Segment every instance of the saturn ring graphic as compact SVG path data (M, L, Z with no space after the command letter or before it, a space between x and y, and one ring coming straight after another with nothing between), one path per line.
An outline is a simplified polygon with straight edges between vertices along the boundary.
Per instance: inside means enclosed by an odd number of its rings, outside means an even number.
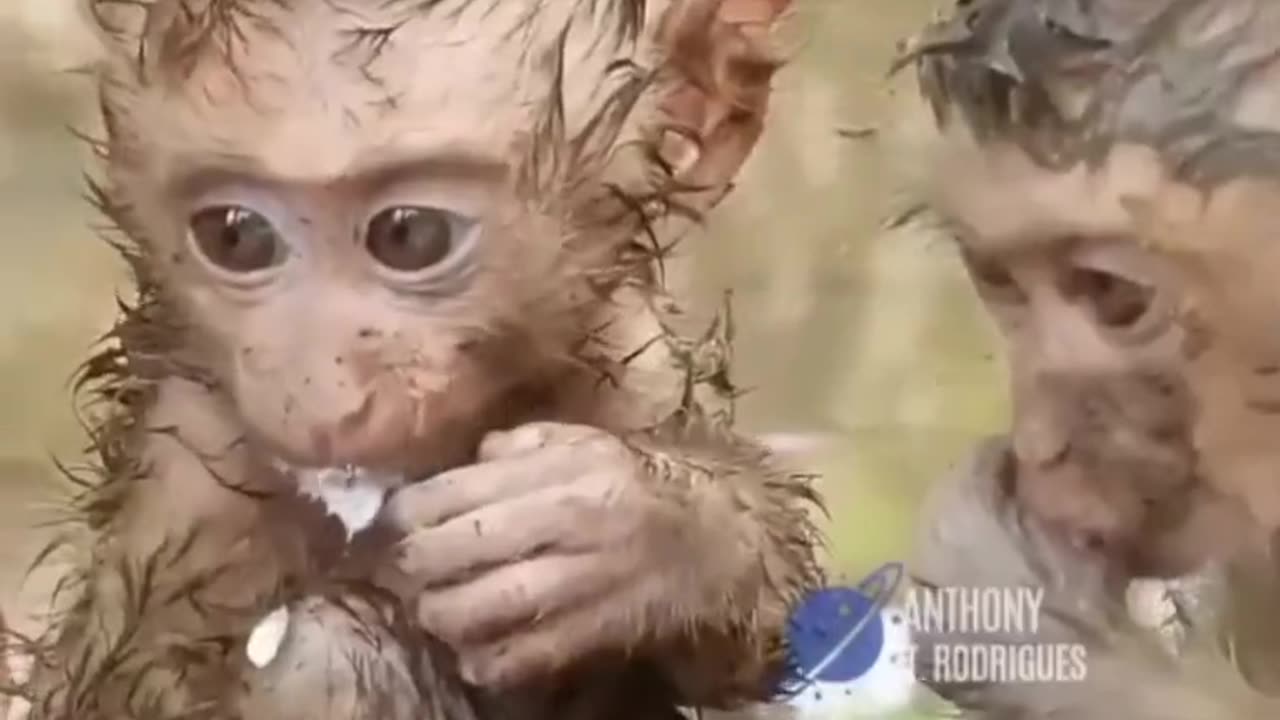
M901 563L887 563L853 586L824 588L807 595L790 616L789 633L791 671L781 691L781 701L795 708L804 719L864 717L875 717L903 709L911 703L915 679L913 670L911 633L903 613L889 605L901 583L904 572Z

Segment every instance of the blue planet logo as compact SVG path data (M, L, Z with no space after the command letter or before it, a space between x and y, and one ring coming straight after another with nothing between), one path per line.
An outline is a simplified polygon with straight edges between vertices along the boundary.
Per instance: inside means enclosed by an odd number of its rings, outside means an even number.
M901 563L888 563L879 568L852 587L828 587L810 593L792 612L788 631L790 670L781 690L783 698L794 697L817 684L846 685L866 675L879 662L886 649L885 605L893 598L904 577Z

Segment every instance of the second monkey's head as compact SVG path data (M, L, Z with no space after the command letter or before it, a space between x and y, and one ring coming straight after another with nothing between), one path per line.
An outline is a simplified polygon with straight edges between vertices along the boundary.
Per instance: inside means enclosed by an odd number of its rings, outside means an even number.
M957 243L975 286L1007 341L1014 410L1015 492L1022 505L1083 549L1097 553L1131 575L1177 575L1253 536L1252 498L1225 483L1223 456L1205 454L1212 410L1231 394L1210 388L1200 354L1206 325L1192 298L1199 296L1185 257L1169 252L1153 207L1174 188L1195 185L1197 199L1255 169L1239 139L1251 134L1249 117L1274 116L1276 105L1242 90L1275 49L1276 11L1252 0L1140 2L1113 0L1084 4L1067 0L983 0L960 3L953 16L934 24L912 44L920 85L940 129L923 195Z

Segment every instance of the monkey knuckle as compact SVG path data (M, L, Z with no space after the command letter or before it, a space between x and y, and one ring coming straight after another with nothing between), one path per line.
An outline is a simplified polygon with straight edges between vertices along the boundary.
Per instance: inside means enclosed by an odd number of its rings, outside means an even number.
M622 457L626 450L621 440L605 431L594 430L594 431L576 436L571 442L576 458L582 461L592 463L606 463L615 461Z
M463 609L450 602L431 598L420 601L417 608L417 618L420 628L455 648L461 647L467 637L475 632L478 616L474 608Z
M598 524L602 507L594 493L572 492L557 498L553 515L561 528L557 545L575 545L580 543L585 536L589 535Z
M495 605L499 607L515 608L528 606L533 600L532 588L538 579L537 570L525 564L512 576L514 577L502 586L497 594L497 601Z
M569 486L559 499L560 509L575 515L581 520L600 520L607 513L610 517L629 514L636 508L639 492L627 482L631 475L610 467L591 469Z
M468 675L475 684L485 687L500 688L508 687L519 681L525 674L519 664L509 657L507 648L503 646L498 651L488 650L477 655L468 665Z

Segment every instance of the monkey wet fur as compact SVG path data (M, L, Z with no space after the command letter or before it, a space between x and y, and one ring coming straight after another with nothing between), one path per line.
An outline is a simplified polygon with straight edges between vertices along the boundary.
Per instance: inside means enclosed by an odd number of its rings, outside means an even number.
M417 718L668 717L678 704L728 707L767 696L780 666L787 605L817 580L809 485L729 429L728 320L702 339L684 341L665 330L660 264L675 228L715 203L755 140L774 63L764 46L781 3L734 0L653 5L633 1L223 2L95 3L94 11L112 50L99 72L105 175L94 191L140 286L106 349L87 363L82 386L101 401L91 429L101 466L76 503L91 553L63 586L70 603L35 653L32 718ZM341 465L388 479L386 507L365 544L296 493L294 478ZM260 671L244 656L249 629L282 604L293 614L278 656ZM671 163L661 149L690 147Z

